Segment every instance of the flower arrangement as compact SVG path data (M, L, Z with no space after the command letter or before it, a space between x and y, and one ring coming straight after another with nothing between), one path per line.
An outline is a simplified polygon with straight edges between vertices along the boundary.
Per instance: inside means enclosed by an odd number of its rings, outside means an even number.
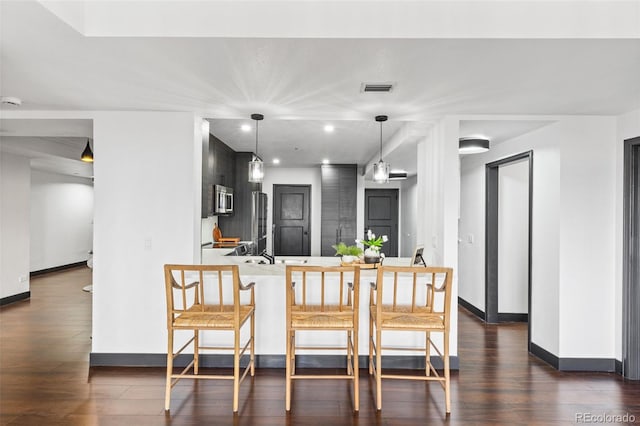
M357 238L356 243L362 243L366 248L364 252L365 257L369 256L374 257L384 256L384 254L381 254L380 251L382 249L383 243L388 241L388 237L385 235L377 237L370 229L367 232L366 238L361 240Z

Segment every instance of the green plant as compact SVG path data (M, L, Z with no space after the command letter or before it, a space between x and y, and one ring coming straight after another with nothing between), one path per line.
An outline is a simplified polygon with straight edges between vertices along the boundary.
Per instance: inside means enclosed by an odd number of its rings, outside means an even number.
M363 253L362 249L356 245L351 245L347 246L345 243L341 242L336 245L331 245L336 251L336 256L342 256L347 255L354 256L358 256Z

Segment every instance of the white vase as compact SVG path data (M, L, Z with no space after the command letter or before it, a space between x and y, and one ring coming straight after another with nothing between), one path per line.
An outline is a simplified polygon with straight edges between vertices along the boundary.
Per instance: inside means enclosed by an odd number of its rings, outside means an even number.
M342 255L342 263L349 264L354 262L357 260L357 256L349 255Z

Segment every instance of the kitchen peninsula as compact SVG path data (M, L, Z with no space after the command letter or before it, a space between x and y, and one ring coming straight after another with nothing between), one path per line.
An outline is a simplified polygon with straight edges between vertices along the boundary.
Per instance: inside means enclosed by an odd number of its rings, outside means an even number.
M243 283L255 282L256 314L256 351L259 367L284 368L285 334L285 272L287 264L297 265L334 266L340 265L340 258L331 256L291 256L277 256L273 265L263 256L225 256L225 249L203 249L202 264L225 264L238 265ZM363 268L360 275L359 352L361 356L368 354L369 292L369 283L376 281L376 269ZM344 334L339 332L302 333L297 339L302 346L306 340L316 345L336 346L344 343ZM424 335L417 333L389 333L384 336L390 346L397 346L401 343L417 346L424 344ZM325 367L338 367L335 357L319 357L308 358L310 365ZM383 261L385 265L396 266L409 266L411 259L407 257L387 258ZM419 361L415 354L406 353L408 362L401 362L395 357L398 368L404 365L415 367ZM452 359L452 368L457 368L457 360L455 355ZM434 339L439 345L439 338ZM298 359L304 363L303 358Z

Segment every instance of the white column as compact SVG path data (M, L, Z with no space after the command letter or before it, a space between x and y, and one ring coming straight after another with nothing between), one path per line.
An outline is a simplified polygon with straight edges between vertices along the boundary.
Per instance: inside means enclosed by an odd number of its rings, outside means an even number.
M166 351L166 306L164 288L163 265L167 263L200 263L200 229L202 134L202 120L190 113L140 112L98 112L94 122L94 184L95 206L94 228L93 311L92 353L160 353Z
M0 285L0 298L18 295L29 291L30 228L30 183L31 177L30 162L28 158L4 152L0 154Z
M453 117L446 117L430 129L426 138L418 144L417 154L418 164L417 190L418 194L417 236L416 240L418 244L424 244L427 264L452 267L454 271L451 318L451 355L457 355L457 306L458 226L460 191L460 180L458 146L459 120Z

